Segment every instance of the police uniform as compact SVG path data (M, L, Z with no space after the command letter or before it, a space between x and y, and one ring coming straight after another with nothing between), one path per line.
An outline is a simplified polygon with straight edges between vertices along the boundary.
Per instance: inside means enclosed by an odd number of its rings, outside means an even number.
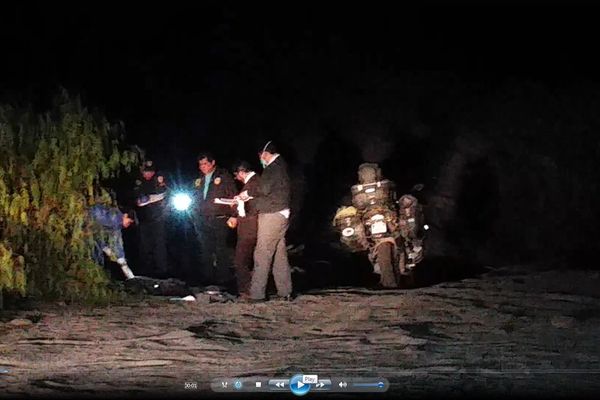
M138 229L139 235L139 241L140 261L145 274L158 277L163 277L168 273L167 254L164 216L166 199L158 201L153 201L157 197L165 196L167 189L164 177L157 172L151 179L146 179L142 176L136 181L135 194L137 205L137 212L139 223ZM144 165L142 171L156 171L151 161L147 161Z
M213 203L216 198L223 198L232 199L236 194L236 188L232 177L226 169L216 168L208 179L204 176L195 180L194 225L201 250L201 262L200 279L206 284L226 285L233 279L232 262L232 250L227 242L230 229L227 225L227 220L235 214L231 206Z

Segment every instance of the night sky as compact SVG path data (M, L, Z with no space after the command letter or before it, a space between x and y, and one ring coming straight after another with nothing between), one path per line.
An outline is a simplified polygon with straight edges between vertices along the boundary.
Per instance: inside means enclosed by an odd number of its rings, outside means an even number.
M125 120L130 140L151 150L164 149L165 141L180 140L183 147L196 144L199 137L217 132L235 136L242 132L226 132L222 116L228 113L234 120L245 104L258 105L275 131L278 126L277 104L298 101L305 104L316 101L328 90L356 91L360 80L381 72L416 71L452 71L461 81L482 83L485 89L509 77L525 77L553 84L582 77L594 79L598 64L595 50L598 34L597 13L595 8L557 6L483 6L430 4L422 7L360 6L334 2L328 5L300 3L293 5L274 2L209 2L182 6L69 5L63 8L52 3L30 6L3 7L0 30L2 54L0 89L14 98L15 94L31 101L41 101L56 92L59 85L83 96L86 103L103 108L110 118Z
M124 120L129 144L139 144L171 179L191 180L196 172L195 157L201 149L211 149L225 168L240 157L257 164L256 151L267 139L278 138L293 168L302 160L308 191L307 210L325 209L315 217L325 225L355 177L355 167L362 161L360 149L343 142L355 126L353 117L367 108L372 122L377 122L377 111L395 105L409 116L392 124L402 138L384 165L386 173L404 187L422 181L431 189L453 134L466 119L485 121L495 108L493 101L486 111L469 112L481 96L510 85L541 85L550 92L579 85L584 88L598 83L597 39L600 35L597 9L586 5L569 6L565 4L487 5L428 3L420 7L370 3L355 6L347 2L232 2L210 1L178 5L70 4L67 8L48 2L35 6L3 6L0 15L0 101L31 103L43 110L61 86L82 97L85 104L101 109L111 120ZM290 151L283 132L292 130L295 140L307 132L323 141L316 152L310 153L309 145ZM425 140L404 133L420 123L432 132ZM484 185L490 181L482 173L473 191L490 193L503 189ZM548 138L522 137L533 147L548 144ZM463 201L471 208L485 200L473 198ZM309 202L316 192L322 204ZM534 110L539 99L530 101ZM580 148L589 147L582 138Z

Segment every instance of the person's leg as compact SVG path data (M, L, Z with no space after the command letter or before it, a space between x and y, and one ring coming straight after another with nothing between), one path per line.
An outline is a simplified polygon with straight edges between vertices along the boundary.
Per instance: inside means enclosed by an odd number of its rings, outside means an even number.
M144 225L145 242L146 261L146 269L148 276L154 277L156 274L156 270L157 266L156 261L156 224L151 221L147 221Z
M251 279L251 267L253 263L253 255L256 243L257 225L257 217L248 217L244 218L240 218L238 225L238 233L234 264L236 271L236 277L238 293L248 293Z
M291 272L288 260L285 237L288 227L288 221L283 215L279 214L280 219L277 228L275 229L280 239L278 242L273 262L273 274L278 294L278 295L283 297L291 294L292 290Z
M228 243L227 240L230 228L226 224L226 219L222 218L218 218L214 220L213 227L215 234L216 271L216 277L219 284L224 285L228 285L234 280L233 261L233 252Z
M204 283L204 272L205 266L204 252L203 239L204 235L202 225L203 217L195 214L192 219L192 223L195 240L194 244L196 260L200 265L194 268L190 271L192 280L195 284Z
M150 228L149 230L148 222L144 222L139 224L138 228L139 238L139 261L140 265L137 267L142 275L148 275L152 273L153 263L153 252L152 248L153 242Z
M167 254L166 239L164 221L156 221L153 228L154 236L154 272L159 275L165 275L169 272Z
M258 228L256 248L254 254L254 270L252 274L250 289L250 297L257 300L265 298L269 274L271 267L271 263L279 241L278 228L279 223L275 214L259 214L258 221Z
M116 231L109 235L107 246L104 247L103 251L111 260L115 262L119 265L121 271L126 279L130 279L134 277L133 273L129 267L125 257L125 255L122 234L121 231Z
M200 275L202 282L206 285L215 284L214 263L215 244L216 245L214 232L208 218L202 217L199 226L199 238L201 245L201 260Z
M94 249L92 255L92 257L95 263L101 266L105 266L104 258L104 254L103 250L106 246L102 240L98 240L95 242Z

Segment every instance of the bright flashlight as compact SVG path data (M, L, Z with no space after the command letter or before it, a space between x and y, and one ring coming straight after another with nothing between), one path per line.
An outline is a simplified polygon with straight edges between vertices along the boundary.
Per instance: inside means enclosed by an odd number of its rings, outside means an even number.
M188 194L184 193L178 193L174 195L172 199L172 203L176 210L180 211L184 211L188 209L192 202L192 199Z

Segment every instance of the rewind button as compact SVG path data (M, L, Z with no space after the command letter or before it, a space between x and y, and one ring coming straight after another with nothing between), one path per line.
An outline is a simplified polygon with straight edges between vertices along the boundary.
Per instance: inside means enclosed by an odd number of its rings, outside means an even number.
M288 390L289 383L289 379L270 379L268 382L269 389L272 390L276 391L283 390Z

